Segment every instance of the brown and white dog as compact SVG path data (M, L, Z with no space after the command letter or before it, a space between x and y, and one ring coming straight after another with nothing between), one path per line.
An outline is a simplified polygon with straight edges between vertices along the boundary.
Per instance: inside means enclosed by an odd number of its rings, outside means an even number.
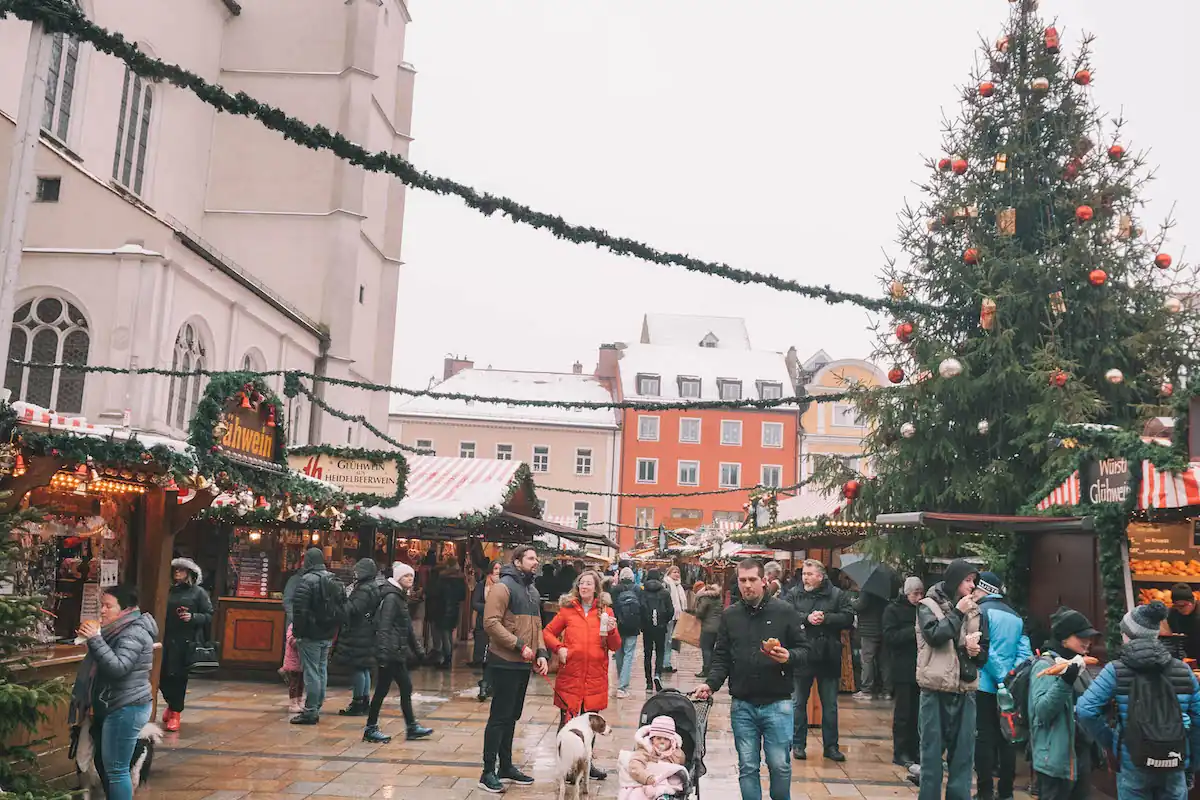
M90 727L86 725L73 730L73 735L77 737L74 746L74 757L79 785L84 800L105 797L101 778L94 763L94 747L90 732ZM134 790L147 781L152 765L155 747L163 738L163 731L156 723L148 722L141 730L131 759L130 773Z
M594 743L596 735L611 735L611 730L605 719L597 713L587 712L573 718L557 733L557 760L555 776L558 783L558 800L565 800L568 784L574 784L574 799L579 800L581 793L590 796L589 778Z

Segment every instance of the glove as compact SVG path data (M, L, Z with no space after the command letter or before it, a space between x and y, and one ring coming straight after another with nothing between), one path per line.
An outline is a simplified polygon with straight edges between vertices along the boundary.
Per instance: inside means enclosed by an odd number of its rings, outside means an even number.
M1069 686L1073 686L1079 675L1082 669L1081 664L1072 660L1069 665L1060 677Z

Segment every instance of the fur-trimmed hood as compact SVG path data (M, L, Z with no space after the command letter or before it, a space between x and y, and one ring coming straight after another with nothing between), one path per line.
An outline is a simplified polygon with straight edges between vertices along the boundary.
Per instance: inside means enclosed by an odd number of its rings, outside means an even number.
M650 725L646 725L638 729L635 734L635 745L649 753L655 753L652 743L650 741ZM672 734L674 744L676 749L681 749L683 744L682 739L678 733ZM655 735L663 735L661 732Z
M606 591L602 591L598 596L596 601L593 604L593 608L599 607L603 609L612 607L612 599L610 594ZM572 593L568 592L560 596L559 602L560 608L571 606L579 606L578 602Z
M198 564L191 559L180 557L172 560L171 565L172 569L183 569L192 574L192 584L197 585L201 583L202 579L202 571Z

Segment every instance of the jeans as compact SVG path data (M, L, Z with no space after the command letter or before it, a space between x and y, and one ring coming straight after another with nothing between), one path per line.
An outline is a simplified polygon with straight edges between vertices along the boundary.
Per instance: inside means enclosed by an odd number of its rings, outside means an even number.
M167 675L164 669L160 674L159 689L170 711L177 712L183 712L189 676L186 672L180 675Z
M151 702L138 705L124 706L106 715L103 719L98 737L93 726L93 741L95 746L94 761L105 786L106 796L110 800L133 800L133 788L130 765L141 730L148 721L151 713Z
M702 632L700 636L700 646L702 657L702 667L701 672L706 676L710 672L713 653L717 636L716 632L710 633L704 633Z
M496 771L498 759L500 769L504 770L513 766L512 747L516 723L521 717L531 672L528 666L516 669L489 665L487 669L493 692L488 720L484 733L483 771L488 772Z
M306 712L318 715L325 699L328 677L328 663L332 642L328 640L299 640L296 645L302 666L306 691Z
M919 715L922 764L919 800L942 800L943 752L948 763L946 782L945 800L971 800L972 768L976 730L976 696L974 692L962 694L929 691L922 689Z
M1063 778L1054 778L1040 773L1036 773L1039 791L1039 800L1087 800L1090 796L1090 777L1080 773L1078 780L1074 781Z
M1144 770L1125 767L1117 775L1117 788L1119 800L1186 800L1188 794L1185 771L1180 770L1155 776Z
M645 676L647 687L651 686L654 678L661 678L664 664L665 630L656 630L652 629L644 632L643 639L643 652ZM654 669L652 673L652 656Z
M893 752L895 760L907 760L918 761L920 757L920 745L918 733L918 718L920 699L920 690L916 683L906 684L898 683L895 687L895 703L893 723Z
M977 796L983 800L990 800L993 796L1004 799L1012 797L1016 766L1016 750L1002 735L1000 729L1000 718L996 695L978 691L976 695L977 717L977 735L975 755L975 767L977 778ZM993 793L993 775L996 779Z
M672 645L672 639L676 624L676 620L672 620L667 626L665 634L664 648L664 652L662 660L662 665L664 670L672 666L672 658L673 652Z
M616 663L618 676L618 690L628 690L631 680L633 663L639 636L634 633L629 635L622 634L621 646L615 652Z
M489 639L484 629L479 625L474 632L472 660L475 664L482 664L485 662L489 643Z
M859 688L863 693L884 694L891 690L890 665L882 653L882 640L862 638L860 642L862 673L862 680Z
M381 708L393 682L397 685L400 692L402 710L406 724L411 725L416 721L412 704L412 697L413 687L407 665L402 662L387 662L380 665L376 683L375 692L370 704L368 718L366 724L370 726L377 725Z
M760 706L734 698L731 705L730 717L738 758L739 787L742 800L761 800L760 751L764 753L769 775L769 793L771 800L789 800L791 776L790 747L792 743L790 724L791 700L783 700Z
M371 696L371 672L370 668L355 668L351 678L353 695L352 693L352 699L366 698Z
M453 628L445 628L436 624L433 628L433 639L432 650L437 652L447 665L451 660L453 652Z
M840 675L824 675L798 674L794 677L793 748L804 750L807 746L808 720L807 706L814 680L817 684L818 692L822 707L822 737L824 749L836 748L839 742L837 698L840 681Z

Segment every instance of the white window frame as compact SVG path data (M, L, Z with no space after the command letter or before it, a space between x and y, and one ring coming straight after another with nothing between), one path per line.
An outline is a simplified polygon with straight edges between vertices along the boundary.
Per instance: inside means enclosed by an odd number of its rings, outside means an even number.
M781 488L783 479L782 465L768 464L762 464L760 467L760 479L759 483L764 487L773 488ZM778 471L778 480L773 483L769 483L766 478L766 472L768 469Z
M679 460L677 463L677 483L681 486L700 486L700 462L697 460ZM686 466L694 469L694 481L685 481L683 473Z
M550 445L533 445L531 450L532 458L531 456L530 468L532 472L540 474L548 473L550 468ZM544 456L545 462L543 466L539 469L538 460L539 456ZM539 453L538 450L544 450L544 453Z
M510 443L497 443L495 455L496 460L507 461L513 460L514 454L514 445ZM501 448L507 448L507 451L502 451Z
M660 375L640 373L635 376L636 389L637 395L648 397L661 397L662 383ZM644 391L644 386L649 387L651 381L655 388L655 392L650 392ZM643 381L648 382L643 385Z
M723 446L741 446L743 442L743 421L739 420L721 420L720 443ZM727 424L737 426L737 441L726 441L725 428Z
M742 464L739 462L720 462L718 479L720 488L737 488L741 486L741 480ZM737 478L736 482L727 482L725 479L725 471L726 467L733 467L737 469Z
M692 444L700 444L702 435L702 418L681 417L679 429L679 443ZM696 422L696 437L694 440L684 438L684 422Z
M64 144L68 142L75 95L82 64L82 53L79 39L60 33L52 34L46 81L46 88L42 106L41 130Z
M701 378L689 376L679 376L677 380L680 399L699 399L702 397L703 385ZM695 394L685 393L684 388L685 384L695 384Z
M635 466L635 481L640 484L657 484L659 471L659 458L637 458ZM644 479L642 476L644 463L646 465L652 465L652 469L653 475L651 479Z
M785 425L781 422L768 422L766 421L762 423L761 436L761 446L765 448L782 449L785 430ZM779 430L778 444L769 443L767 433L768 429Z
M583 501L574 501L572 513L576 526L584 530L590 520L590 503L585 500Z
M477 457L477 443L474 441L459 441L459 458L468 458L473 459ZM464 454L469 452L469 455Z
M720 400L731 401L739 401L743 399L744 395L743 385L742 381L733 379L717 379L718 396ZM737 388L737 397L726 396L725 388L728 386Z
M661 424L661 418L657 415L647 415L639 414L637 418L638 423L637 436L639 441L645 441L656 442L660 440ZM653 431L652 437L648 434L643 436L643 422L648 423L653 420Z
M179 326L174 344L171 368L173 372L200 373L210 367L208 343L202 326L193 317ZM186 430L202 396L208 379L202 374L171 376L168 386L167 424L177 430ZM187 331L191 332L191 343L187 339Z
M759 395L759 399L763 400L774 399L781 399L783 396L783 384L776 381L758 381L757 386ZM767 390L772 389L772 395L768 397Z
M576 448L575 474L579 476L589 476L593 474L593 463L594 449L590 447L585 448Z
M414 447L423 450L435 451L434 442L432 439L419 439L414 440Z
M139 76L126 66L118 123L112 179L123 188L137 196L142 196L146 172L151 122L155 104L154 83Z
M50 292L33 296L19 304L14 315L10 336L16 350L10 344L10 354L24 361L45 361L60 363L68 361L87 365L94 343L87 318L79 305L64 295ZM82 412L87 400L87 372L68 373L62 370L39 370L39 377L44 376L50 379L49 397L29 398L30 382L34 376L31 367L8 365L4 371L6 386L12 390L12 399L41 404L64 413L78 414ZM73 337L77 348L80 335L86 340L82 358L66 357L67 339ZM45 341L44 336L54 337L54 352L41 357L35 354L35 339ZM59 303L58 315L52 320L39 316L39 307L45 300ZM79 407L65 405L59 391L70 386L72 391L78 385Z
M656 514L655 507L637 507L635 510L635 527L642 530L653 530L657 527L655 522Z
M860 414L854 404L844 403L833 403L831 411L831 427L837 427L859 429L866 428L862 423ZM839 421L839 414L845 414L848 412L853 414L854 421L848 424Z

